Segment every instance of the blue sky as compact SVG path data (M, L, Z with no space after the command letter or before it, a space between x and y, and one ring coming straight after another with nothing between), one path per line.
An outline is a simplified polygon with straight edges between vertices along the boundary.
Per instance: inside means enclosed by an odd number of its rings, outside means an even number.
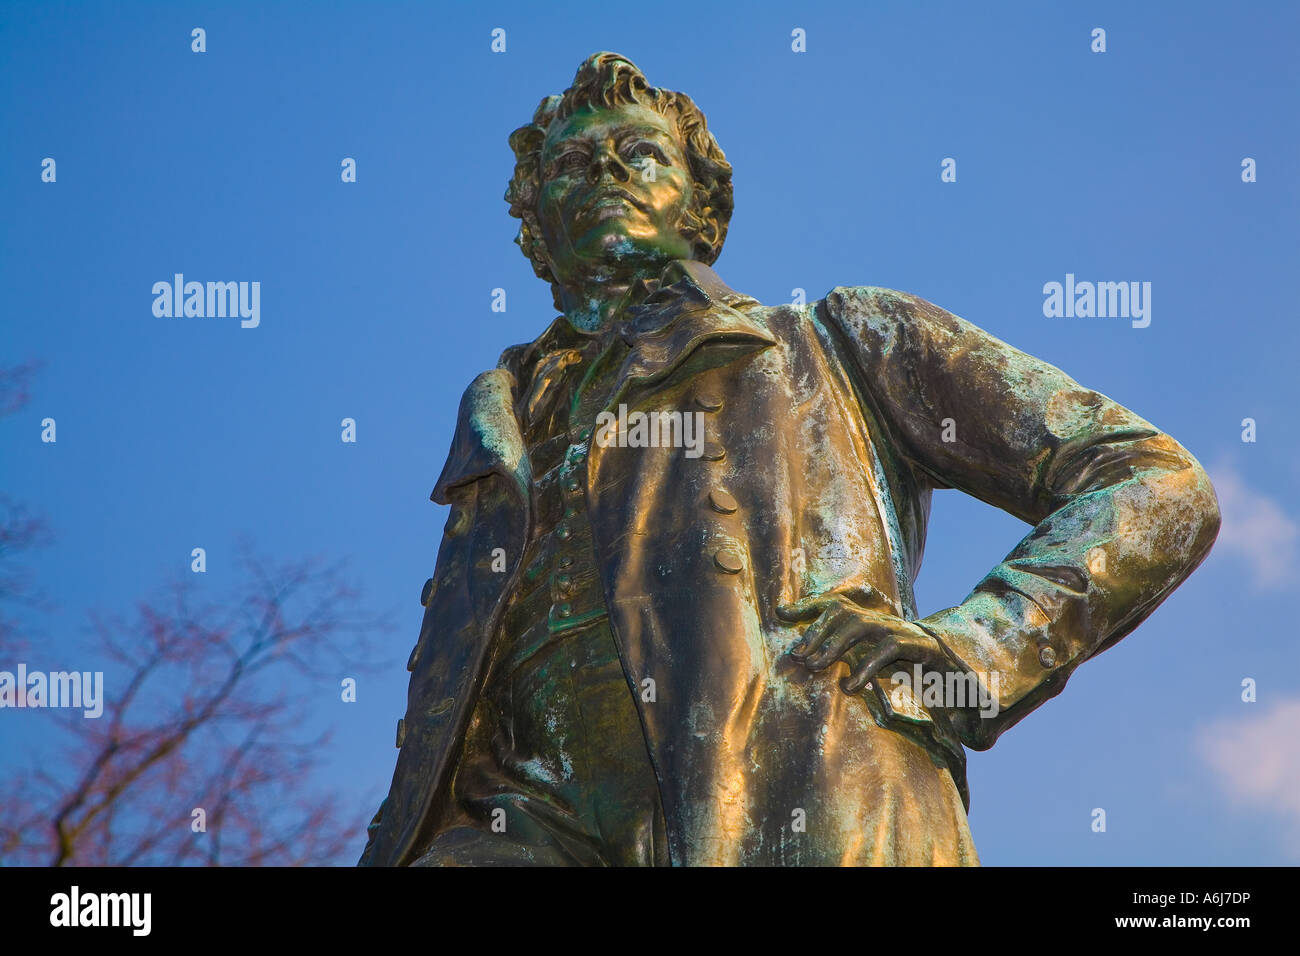
M1300 526L1294 289L1300 263L1300 189L1297 185L1300 8L1291 3L771 3L549 4L492 2L468 5L326 3L0 4L0 358L45 361L28 408L0 422L0 489L49 519L57 540L28 559L34 581L59 607L31 622L42 636L29 667L70 667L90 609L123 610L188 568L191 547L207 547L213 594L233 581L228 562L242 533L272 556L345 556L372 606L393 616L387 670L363 680L354 705L325 682L306 725L335 732L319 777L365 819L387 791L408 677L402 665L420 626L419 590L432 567L445 514L427 499L448 448L460 391L509 344L531 340L553 317L549 294L512 242L516 227L501 199L514 162L505 139L597 49L626 54L658 85L690 93L735 167L736 210L718 274L768 304L866 283L917 293L1054 365L1170 432L1212 470L1225 512L1224 532L1206 564L1135 633L1076 673L1066 690L970 762L972 832L985 864L1239 864L1300 862L1300 679L1294 620ZM1029 529L1017 520L953 491L937 493L918 595L922 615L955 604ZM151 286L179 271L196 280L259 280L262 321L155 318ZM1043 283L1079 279L1152 283L1152 324L1138 330L1122 319L1044 317ZM46 732L37 718L0 714L0 772ZM341 418L357 419L358 443L339 442ZM58 444L39 441L44 417L58 420ZM342 158L357 159L357 183L340 182ZM207 53L191 52L192 28L207 30ZM42 158L57 160L57 182L41 183ZM508 311L491 312L492 289L507 289ZM957 182L939 181L945 157L957 159ZM1258 681L1258 702L1239 699L1245 677ZM1242 158L1256 160L1258 182L1242 183ZM1106 53L1090 52L1093 28L1106 29ZM806 30L807 53L791 52L792 29ZM506 29L506 53L490 52L495 27ZM1107 811L1106 833L1090 829L1095 807ZM1245 417L1256 420L1257 441L1241 441Z

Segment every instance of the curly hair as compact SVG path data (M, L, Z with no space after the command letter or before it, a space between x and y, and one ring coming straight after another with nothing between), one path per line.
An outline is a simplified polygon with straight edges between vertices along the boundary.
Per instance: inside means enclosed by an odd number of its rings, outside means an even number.
M535 275L551 283L557 309L560 305L558 283L550 268L537 214L537 202L540 192L540 154L552 122L566 119L582 108L606 108L635 104L655 110L676 123L694 182L692 205L685 215L682 230L698 261L711 265L720 253L733 209L732 168L707 126L703 113L686 94L651 87L642 72L626 58L612 52L600 52L588 57L578 69L572 85L562 94L543 98L530 123L514 131L509 138L517 162L504 198L510 205L509 213L522 221L515 241L532 263Z

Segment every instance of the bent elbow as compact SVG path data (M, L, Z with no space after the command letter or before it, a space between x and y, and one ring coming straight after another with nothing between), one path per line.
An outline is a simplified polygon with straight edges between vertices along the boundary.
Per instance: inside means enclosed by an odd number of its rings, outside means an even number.
M1180 542L1175 553L1182 552L1187 563L1186 574L1198 566L1208 554L1218 535L1222 521L1218 497L1208 474L1195 457L1178 446L1181 453L1181 467L1169 473L1166 480L1176 483L1176 489L1171 487L1165 521Z
M1197 503L1201 524L1200 544L1198 560L1207 554L1215 541L1221 528L1222 518L1218 496L1208 475L1198 462L1194 464L1197 475Z

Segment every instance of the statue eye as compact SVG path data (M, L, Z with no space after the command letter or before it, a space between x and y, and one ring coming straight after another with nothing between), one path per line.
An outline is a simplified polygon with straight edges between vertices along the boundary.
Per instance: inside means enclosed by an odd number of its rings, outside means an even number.
M662 164L666 164L661 150L652 142L643 140L633 143L627 151L627 155L631 158L640 158L649 157L654 159Z
M586 156L581 150L570 150L559 157L556 161L556 168L560 170L570 170L582 167L586 162Z

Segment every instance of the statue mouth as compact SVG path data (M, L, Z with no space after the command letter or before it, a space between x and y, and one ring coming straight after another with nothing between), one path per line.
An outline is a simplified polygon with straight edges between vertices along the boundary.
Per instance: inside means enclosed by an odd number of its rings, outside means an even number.
M651 211L645 202L626 190L615 188L606 188L598 191L580 207L579 212L586 213L601 210L607 210L616 211L630 206L644 213Z

